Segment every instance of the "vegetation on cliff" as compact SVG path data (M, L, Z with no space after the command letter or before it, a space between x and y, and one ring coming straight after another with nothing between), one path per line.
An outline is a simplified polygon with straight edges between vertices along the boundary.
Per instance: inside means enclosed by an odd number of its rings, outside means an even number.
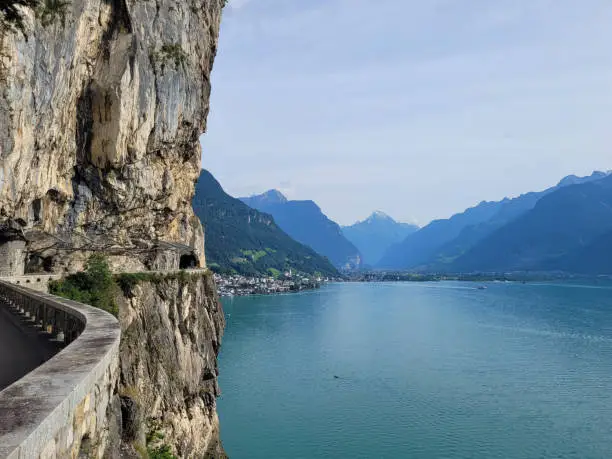
M181 457L225 457L218 436L218 422L215 412L215 399L218 395L217 374L217 357L224 325L223 310L218 298L212 274L209 270L166 272L112 273L104 254L90 256L84 271L50 283L51 293L98 307L117 315L121 327L120 372L118 392L122 423L114 443L120 442L120 447L152 459L169 459ZM213 438L207 438L205 434L211 428L214 432ZM154 402L161 397L163 410ZM108 457L124 457L117 454Z
M72 272L83 263L83 252L71 249L103 250L110 246L124 248L149 246L157 241L176 241L192 247L198 260L204 258L203 230L190 205L194 183L200 172L201 157L198 138L206 129L206 119L209 111L210 75L217 49L222 0L206 1L194 6L193 2L37 0L0 0L0 142L5 168L12 170L10 184L0 189L0 223L12 231L37 233L25 241L27 252L45 259L54 270ZM132 250L132 266L141 269L164 264L164 254ZM37 170L47 171L35 180L29 178Z
M118 289L118 285L111 272L106 258L100 254L95 254L88 259L85 271L73 274L63 279L50 282L49 289L50 293L97 307L118 316L118 308L115 298Z
M125 297L130 297L133 293L133 289L138 285L144 283L158 284L162 282L177 280L184 284L191 280L195 280L208 273L204 271L198 271L194 273L189 273L183 270L165 273L149 272L121 273L113 274L110 269L108 261L103 254L95 254L88 259L85 271L72 274L62 279L50 282L49 290L52 294L100 308L116 316L118 315L118 307L116 301L116 297L121 291Z
M173 264L164 251L147 250L160 241L172 241L190 246L199 260L204 258L203 230L189 203L201 163L199 136L205 130L209 110L210 74L216 53L223 0L201 2L50 0L0 0L0 147L5 169L12 173L0 191L0 231L6 239L17 233L25 239L25 253L34 254L56 273L82 267L87 254L114 246L128 258L125 265L135 270L153 266L162 269ZM113 275L103 255L91 257L84 271L52 283L52 293L98 307L117 315L122 329L116 394L122 403L112 400L112 412L100 413L89 426L91 444L98 441L108 457L124 457L123 448L143 447L144 457L223 457L216 411L217 383L217 357L225 318L210 274L187 275L172 272L167 275ZM147 444L145 436L153 421L158 419L163 441ZM135 395L140 417L129 418L128 392ZM109 417L109 431L102 433L106 428L100 421L103 414ZM128 418L134 424L127 430ZM85 446L80 455L88 456Z

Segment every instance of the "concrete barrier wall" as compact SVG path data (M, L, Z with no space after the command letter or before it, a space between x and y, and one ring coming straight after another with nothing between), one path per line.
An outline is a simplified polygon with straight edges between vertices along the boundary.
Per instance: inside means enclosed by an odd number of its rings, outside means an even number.
M0 281L0 289L10 289L12 294L17 293L28 301L40 302L65 312L85 323L85 328L76 340L51 359L15 383L0 392L0 458L20 459L57 458L102 457L109 440L111 428L108 424L117 383L120 330L117 320L111 315L101 310L73 301L60 298L4 281Z
M34 290L45 293L48 292L48 287L49 281L62 279L63 275L59 274L31 274L27 275L4 277L0 276L0 281L5 281L13 284L22 286Z

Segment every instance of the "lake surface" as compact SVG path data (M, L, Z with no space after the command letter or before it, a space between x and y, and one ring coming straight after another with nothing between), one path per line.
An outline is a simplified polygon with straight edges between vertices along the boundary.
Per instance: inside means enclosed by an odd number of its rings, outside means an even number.
M218 403L223 444L231 458L412 458L417 459L612 458L612 287L540 284L486 283L488 289L479 291L473 283L444 282L432 283L333 284L318 291L292 295L230 298L223 300L228 321L220 359L220 385L223 393Z

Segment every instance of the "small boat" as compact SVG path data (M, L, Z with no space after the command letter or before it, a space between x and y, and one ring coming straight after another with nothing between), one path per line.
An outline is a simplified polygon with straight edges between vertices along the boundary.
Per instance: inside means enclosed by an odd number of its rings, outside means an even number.
M487 288L487 287L482 285L480 286L478 286L477 289L482 290L488 289Z

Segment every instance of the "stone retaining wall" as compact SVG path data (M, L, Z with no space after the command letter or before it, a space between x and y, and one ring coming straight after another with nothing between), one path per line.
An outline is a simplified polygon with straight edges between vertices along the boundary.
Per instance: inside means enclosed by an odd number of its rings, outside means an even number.
M27 275L6 277L0 277L0 281L5 281L13 284L22 286L40 292L47 293L48 289L49 281L62 279L63 275L61 274L31 274Z
M79 303L32 290L0 280L0 289L8 289L18 293L29 301L42 302L48 306L67 312L85 324L85 328L76 340L51 359L0 393L0 458L21 459L53 458L102 457L116 426L110 425L111 413L117 409L113 404L117 383L120 336L119 324L113 316L101 310Z

